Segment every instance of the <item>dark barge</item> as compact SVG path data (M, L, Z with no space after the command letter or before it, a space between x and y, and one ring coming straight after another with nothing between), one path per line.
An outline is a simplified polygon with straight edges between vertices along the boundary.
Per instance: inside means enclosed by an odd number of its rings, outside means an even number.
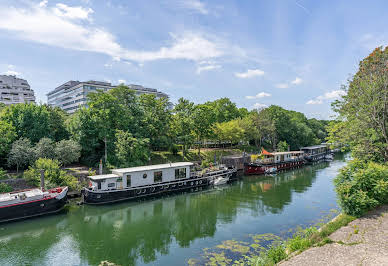
M205 170L200 172L192 170L193 163L187 162L174 163L118 169L113 169L111 174L103 175L89 176L89 187L83 188L82 192L83 202L87 204L104 204L133 199L156 196L171 193L182 191L196 191L201 190L211 185L215 178L223 176L228 177L233 179L236 174L236 170L223 167L219 167L216 169Z
M51 189L46 191L40 188L34 189L30 189L8 193L0 194L0 222L6 222L38 216L58 212L63 209L67 201L67 197L68 187L57 187L59 188Z

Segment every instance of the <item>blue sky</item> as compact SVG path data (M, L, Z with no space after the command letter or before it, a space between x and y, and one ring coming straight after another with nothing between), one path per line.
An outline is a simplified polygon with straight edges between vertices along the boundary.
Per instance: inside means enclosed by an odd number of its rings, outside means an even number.
M68 80L104 80L117 84L121 82L139 84L166 92L174 103L181 96L198 103L227 96L240 107L259 108L273 104L305 113L308 117L327 118L331 117L330 102L341 94L340 87L357 70L358 62L372 51L374 47L387 44L388 38L387 21L388 2L383 0L358 1L272 0L241 1L217 0L208 1L202 0L125 0L64 0L58 1L0 0L0 73L14 74L27 79L37 95L38 101L47 102L46 93Z

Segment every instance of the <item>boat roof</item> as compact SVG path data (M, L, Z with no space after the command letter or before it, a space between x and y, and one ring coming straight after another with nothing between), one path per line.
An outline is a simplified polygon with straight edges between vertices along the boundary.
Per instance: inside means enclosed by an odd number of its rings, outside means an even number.
M181 167L185 167L194 165L193 163L189 162L175 162L177 163L172 163L153 165L143 166L127 168L115 169L112 170L113 173L121 174L126 173L130 173L144 171L156 170L163 169Z
M27 198L37 196L46 194L40 189L36 188L37 189L31 189L22 191L18 191L14 192L0 194L0 202L8 201L11 200L15 199L15 196L25 194Z
M301 151L287 151L285 152L275 152L271 153L274 155L278 155L293 154L301 154L305 152Z
M320 144L322 145L309 146L300 148L303 150L306 149L315 149L327 147L327 145L325 144Z
M89 179L94 180L108 179L113 178L118 178L119 176L115 174L107 174L103 175L100 175L88 176Z

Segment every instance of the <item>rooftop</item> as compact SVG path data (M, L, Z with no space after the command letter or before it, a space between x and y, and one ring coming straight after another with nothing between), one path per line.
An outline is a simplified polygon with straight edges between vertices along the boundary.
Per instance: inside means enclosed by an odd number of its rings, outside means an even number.
M325 144L320 144L322 145L318 145L312 146L302 147L301 150L306 149L315 149L327 147L327 145Z
M133 172L146 171L162 169L170 168L183 167L191 166L194 164L190 162L178 162L176 163L172 163L155 165L143 166L127 168L115 169L112 170L113 173L123 174L124 173L129 173Z
M114 178L118 178L119 176L115 174L104 174L106 175L102 175L88 176L88 178L90 178L92 180L98 180L105 179Z

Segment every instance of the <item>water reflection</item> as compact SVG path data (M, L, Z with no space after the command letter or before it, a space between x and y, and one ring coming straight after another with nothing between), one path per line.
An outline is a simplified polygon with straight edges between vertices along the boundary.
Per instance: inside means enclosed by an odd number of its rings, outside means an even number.
M292 202L293 194L303 193L313 186L319 172L328 167L329 163L322 163L315 165L293 170L268 177L246 177L241 181L234 184L201 192L196 194L185 194L141 202L130 202L108 206L91 206L71 207L67 214L42 218L1 226L0 237L0 265L19 264L26 264L53 265L60 261L74 265L81 264L89 264L94 265L103 260L107 260L123 265L132 265L140 262L147 263L153 262L161 255L173 254L180 247L189 247L195 240L215 236L218 224L233 224L236 218L243 215L253 217L282 213L285 207Z

